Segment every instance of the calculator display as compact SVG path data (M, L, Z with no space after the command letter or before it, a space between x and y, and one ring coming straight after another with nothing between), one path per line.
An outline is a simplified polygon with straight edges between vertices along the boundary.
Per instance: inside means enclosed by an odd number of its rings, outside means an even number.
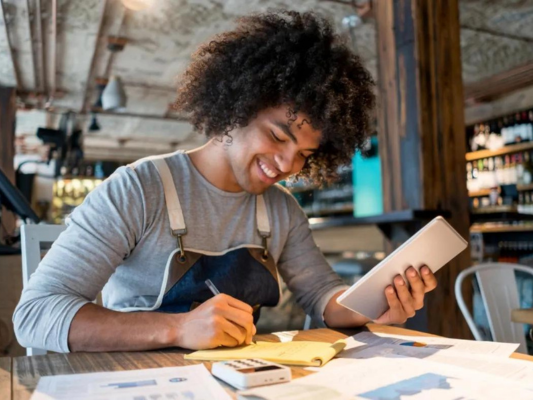
M277 370L282 369L281 367L273 365L268 365L264 366L254 367L239 369L238 371L242 373L250 373L268 371L273 370Z

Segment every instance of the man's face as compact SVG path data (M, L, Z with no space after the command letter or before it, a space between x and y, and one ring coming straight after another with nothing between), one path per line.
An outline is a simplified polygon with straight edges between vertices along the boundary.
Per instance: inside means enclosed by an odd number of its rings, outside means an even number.
M298 113L296 120L289 122L288 113L289 109L285 106L264 110L244 128L236 129L229 134L234 139L226 148L227 157L237 183L245 191L255 194L260 194L273 184L299 172L304 166L306 159L318 149L322 133L312 128L304 113Z

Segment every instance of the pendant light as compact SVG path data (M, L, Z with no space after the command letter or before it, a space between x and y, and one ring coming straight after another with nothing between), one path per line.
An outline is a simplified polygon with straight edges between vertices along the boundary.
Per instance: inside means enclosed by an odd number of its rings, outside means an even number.
M99 131L101 128L97 120L97 118L96 113L93 113L92 116L91 122L89 128L88 126L88 131L92 132Z
M115 76L111 76L108 83L102 93L101 99L102 105L103 110L110 111L124 111L126 106L127 98L121 81L119 77Z
M128 9L132 10L133 11L138 11L143 10L151 6L152 0L122 0L123 5Z

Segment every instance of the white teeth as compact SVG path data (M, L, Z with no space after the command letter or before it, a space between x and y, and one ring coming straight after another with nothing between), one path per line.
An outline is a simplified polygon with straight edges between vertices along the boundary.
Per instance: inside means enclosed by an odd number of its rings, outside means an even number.
M271 178L275 178L279 175L277 174L271 170L264 164L260 161L259 160L259 164L261 168L266 175Z

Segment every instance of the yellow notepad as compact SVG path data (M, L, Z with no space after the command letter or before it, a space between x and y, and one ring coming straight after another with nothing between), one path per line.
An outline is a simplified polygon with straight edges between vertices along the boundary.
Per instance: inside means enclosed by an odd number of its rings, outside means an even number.
M185 359L191 360L214 361L257 358L279 363L284 364L300 366L322 366L343 350L346 345L345 340L340 340L334 343L307 341L296 341L283 343L275 342L257 342L249 345L232 348L221 348L210 350L203 350L194 352L185 356Z

